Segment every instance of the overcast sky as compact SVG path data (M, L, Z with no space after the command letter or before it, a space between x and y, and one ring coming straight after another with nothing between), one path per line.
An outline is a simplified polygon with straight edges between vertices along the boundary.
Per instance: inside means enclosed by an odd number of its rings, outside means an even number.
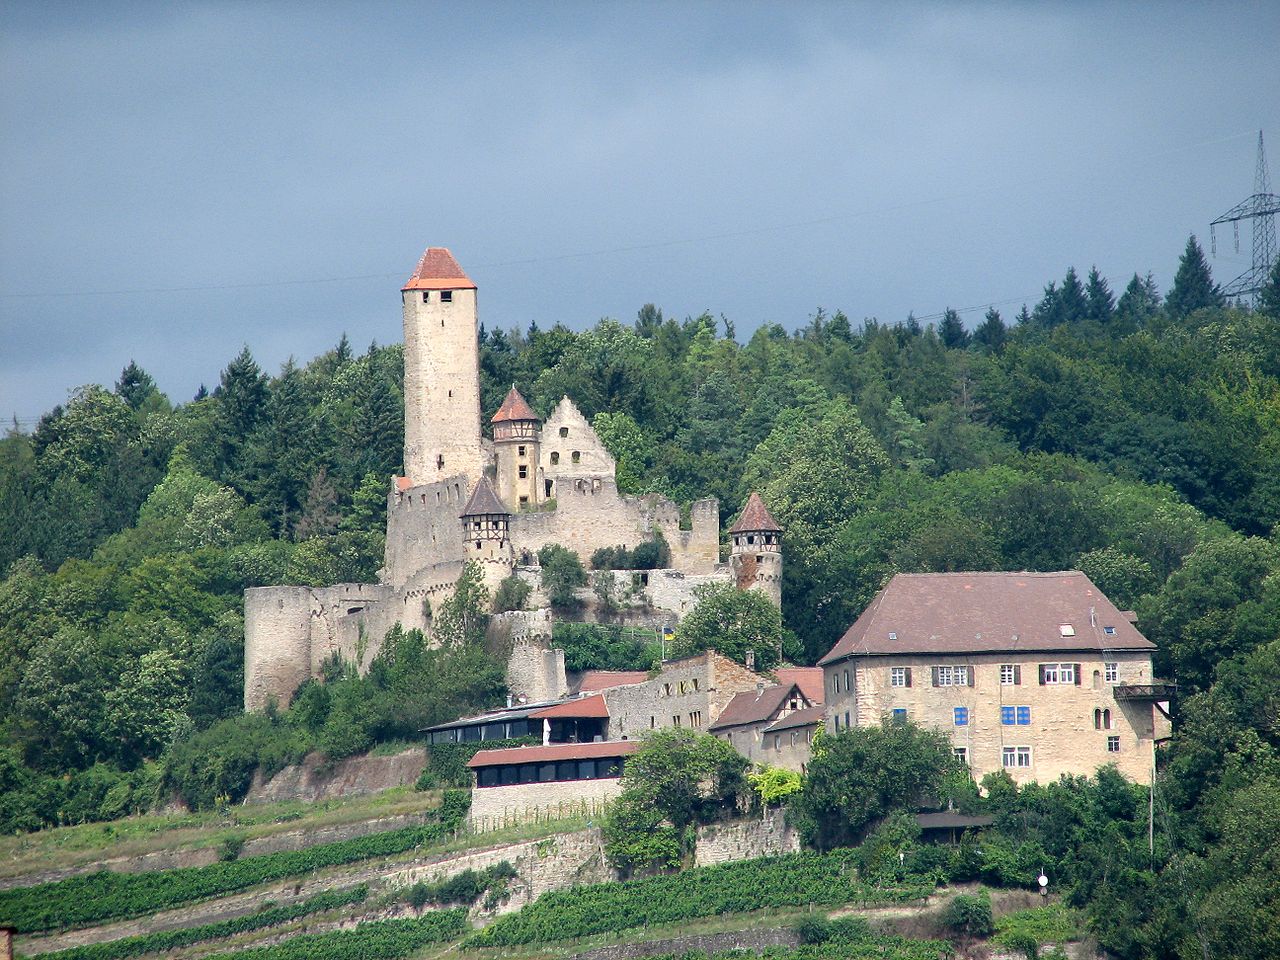
M1264 128L1280 175L1280 3L623 4L619 3L5 3L0 8L0 416L27 426L81 383L109 383L135 358L174 400L187 400L246 344L270 373L291 355L303 363L347 334L357 347L400 340L399 288L426 245L448 246L479 286L481 319L491 328L564 323L578 330L607 315L630 321L646 301L679 318L706 310L732 318L742 339L764 321L795 328L819 307L889 321L1004 300L1007 319L1070 266L1098 265L1116 288L1148 269L1166 290L1188 233L1208 238L1208 221L1252 192L1257 129ZM1214 275L1226 282L1247 267L1248 232L1238 255L1220 234Z

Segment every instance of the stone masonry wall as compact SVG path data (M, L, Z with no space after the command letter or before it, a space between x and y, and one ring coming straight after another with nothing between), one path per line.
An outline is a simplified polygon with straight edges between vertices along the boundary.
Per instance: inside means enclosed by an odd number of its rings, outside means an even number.
M656 678L639 683L610 689L603 694L610 713L608 739L636 738L647 730L678 726L704 729L714 723L729 701L737 693L753 689L763 680L760 676L713 652L709 651L678 660L665 662Z
M856 724L875 724L895 708L906 708L909 720L947 732L956 747L965 747L975 779L1004 768L1018 783L1055 781L1062 774L1089 774L1102 765L1114 763L1126 777L1143 784L1150 782L1153 757L1153 707L1148 703L1125 703L1115 700L1113 684L1104 682L1104 661L1097 652L1078 651L1073 653L993 654L925 657L917 656L860 658L824 668L829 718L850 711ZM1105 659L1119 664L1119 683L1148 683L1152 677L1150 656L1146 653L1113 651ZM1081 684L1038 684L1039 664L1049 662L1081 663ZM969 665L974 671L974 686L932 687L931 667L942 664ZM1003 768L1003 746L1030 746L1032 766ZM1001 706L1030 707L1030 725L1006 725L1001 722ZM912 669L912 687L891 687L890 668L903 665ZM1021 684L1000 684L999 665L1019 664ZM1094 709L1111 711L1112 729L1095 729ZM855 682L852 696L843 692L843 673L848 668ZM968 724L955 724L954 707L968 708ZM1120 752L1107 751L1107 738L1120 736ZM841 676L842 693L831 700L835 673Z
M416 485L402 491L393 488L389 494L385 562L381 575L385 582L401 586L424 568L440 562L466 560L465 545L459 516L466 505L474 481L463 475L454 475L439 482Z
M474 788L468 822L475 831L482 832L535 819L579 814L601 816L609 803L621 793L619 778L599 779Z
M786 824L782 810L770 810L762 817L727 822L698 827L695 862L698 867L733 861L798 852L800 848L800 839L797 831Z

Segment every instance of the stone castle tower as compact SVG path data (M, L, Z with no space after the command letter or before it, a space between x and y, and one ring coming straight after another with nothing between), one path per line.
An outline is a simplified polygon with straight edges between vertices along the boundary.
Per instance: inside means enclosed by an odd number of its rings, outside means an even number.
M492 418L498 498L517 510L528 509L540 502L539 491L541 421L519 392L513 385L500 408Z
M476 561L481 569L486 586L492 594L503 579L510 575L514 565L514 555L510 531L510 511L495 493L488 477L481 477L460 516L466 559Z
M402 291L404 339L405 475L415 486L461 475L474 482L483 472L487 459L482 442L477 331L477 288L446 248L428 248Z
M752 492L738 519L730 529L731 541L730 565L739 589L753 589L765 593L776 606L781 604L782 557L781 550L781 528L769 512L758 493Z

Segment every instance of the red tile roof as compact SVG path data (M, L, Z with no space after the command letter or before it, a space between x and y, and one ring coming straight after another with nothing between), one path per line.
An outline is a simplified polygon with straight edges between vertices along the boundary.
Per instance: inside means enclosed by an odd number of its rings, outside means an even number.
M488 477L482 476L471 495L463 511L459 514L460 518L479 516L509 515L511 511L504 505L493 489Z
M401 290L427 289L432 290L455 289L476 289L476 285L468 278L447 248L428 248L424 253L413 274Z
M778 683L782 684L795 683L808 700L814 704L820 704L824 702L824 685L823 670L819 667L789 667L779 668L774 671Z
M781 532L782 529L770 513L757 492L752 492L747 502L737 520L731 527L729 533L734 533L750 531L762 531Z
M540 419L528 404L525 399L513 385L500 407L491 419L492 423L511 421L540 421Z
M396 490L402 492L412 487L412 482L409 477L397 476L395 479Z
M597 694L584 698L571 700L542 709L530 714L530 719L569 718L609 718L609 713L603 697Z
M766 728L765 733L774 732L820 724L824 721L824 708L820 706L813 706L794 711L778 720Z
M635 753L639 746L638 741L605 741L586 743L556 744L541 746L530 746L478 751L467 764L471 768L534 762L619 757Z
M713 730L765 721L770 719L780 710L784 708L794 691L798 693L798 687L795 683L771 685L761 690L748 691L736 694L714 722L708 729Z
M647 671L628 671L586 670L582 675L577 684L577 692L582 693L592 693L606 690L616 687L639 683L650 679Z
M1007 572L896 574L819 664L829 664L851 656L909 654L964 654L994 652L1066 652L1116 650L1154 651L1155 645L1143 636L1081 571L1046 572ZM1113 634L1104 633L1106 626L1115 629Z

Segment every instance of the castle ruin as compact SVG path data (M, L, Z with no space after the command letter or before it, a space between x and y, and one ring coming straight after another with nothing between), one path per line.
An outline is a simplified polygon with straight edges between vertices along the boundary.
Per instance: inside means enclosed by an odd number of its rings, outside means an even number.
M432 611L450 597L467 560L476 561L491 592L507 577L517 575L533 586L533 602L545 604L537 563L538 549L556 543L572 549L586 562L599 548L635 547L660 535L671 550L669 568L628 574L641 605L663 624L674 624L693 606L697 586L720 581L759 590L780 604L781 574L780 529L755 493L732 528L729 564L720 562L719 502L708 498L691 504L689 528L682 528L680 506L660 495L630 496L617 490L614 460L579 409L565 396L543 423L514 386L492 418L492 441L482 431L479 368L477 289L446 248L428 248L401 292L404 330L405 476L393 478L388 494L385 561L377 584L341 584L323 588L296 586L251 588L245 592L245 710L264 710L271 701L285 707L299 684L319 675L323 662L336 655L366 670L392 626L431 632ZM514 692L536 700L563 696L564 666L551 648L549 615L506 616L515 647L508 673Z

